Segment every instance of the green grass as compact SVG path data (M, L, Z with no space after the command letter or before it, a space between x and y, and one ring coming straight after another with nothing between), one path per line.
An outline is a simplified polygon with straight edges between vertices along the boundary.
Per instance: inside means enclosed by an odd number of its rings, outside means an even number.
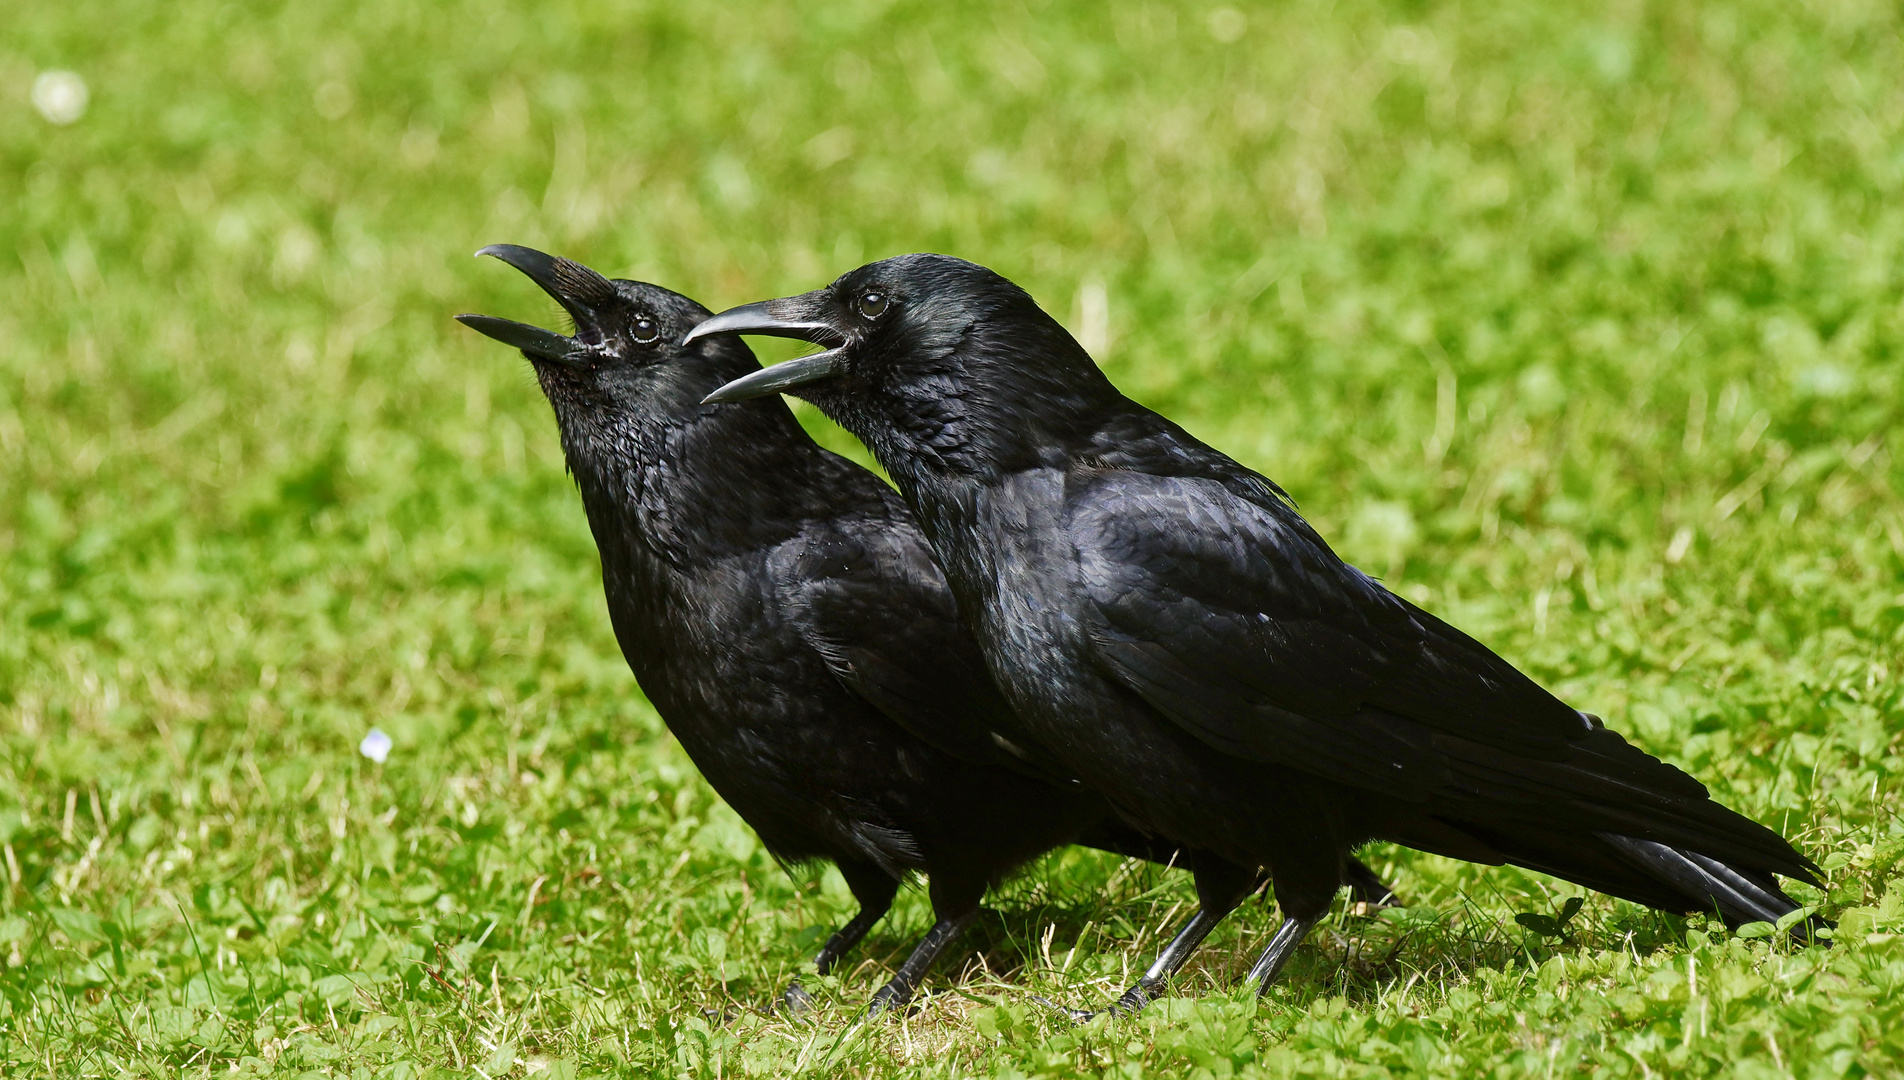
M107 3L13 5L0 40L0 1037L0 1072L102 1075L823 1075L1860 1076L1904 1071L1904 702L1904 385L1904 48L1895 4L1286 4L1240 13L1192 5L595 2ZM1191 900L1184 878L1064 851L1015 881L916 1015L861 1027L855 1013L930 915L912 892L801 1024L764 1011L851 903L835 875L786 878L699 778L635 688L605 623L594 551L544 404L520 361L449 320L456 311L553 317L517 274L467 254L496 240L539 245L723 305L813 287L865 259L921 248L972 257L1018 280L1091 341L1120 386L1282 482L1342 551L1798 842L1830 871L1830 892L1795 891L1841 921L1835 949L1798 951L1591 896L1565 936L1541 939L1513 921L1579 893L1545 878L1378 847L1369 856L1414 905L1374 920L1340 912L1262 1005L1232 987L1275 918L1254 905L1230 919L1169 1000L1137 1019L1070 1030L1028 1000L1106 1001ZM91 110L58 128L27 104L36 73L62 67L88 80ZM372 724L397 743L382 767L355 751Z

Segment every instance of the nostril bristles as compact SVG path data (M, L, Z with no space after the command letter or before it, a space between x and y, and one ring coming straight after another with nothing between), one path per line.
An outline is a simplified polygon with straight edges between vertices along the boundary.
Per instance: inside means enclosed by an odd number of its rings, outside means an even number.
M616 294L613 285L604 277L590 268L566 259L557 258L554 264L554 276L564 293L587 303L600 304L613 299Z

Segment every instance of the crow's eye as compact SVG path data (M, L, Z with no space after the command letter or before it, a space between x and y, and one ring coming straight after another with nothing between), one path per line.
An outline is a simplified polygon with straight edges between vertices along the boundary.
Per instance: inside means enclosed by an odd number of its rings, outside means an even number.
M863 316L869 319L878 318L889 307L889 297L881 291L868 291L860 296L857 301L857 308Z
M653 319L646 317L639 317L634 320L633 327L633 338L637 343L647 344L658 340L659 336L658 326Z

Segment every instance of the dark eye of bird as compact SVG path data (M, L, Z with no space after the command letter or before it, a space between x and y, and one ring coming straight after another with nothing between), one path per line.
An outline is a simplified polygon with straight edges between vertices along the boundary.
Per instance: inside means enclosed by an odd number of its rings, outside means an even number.
M635 319L633 326L633 334L634 340L640 343L650 343L658 339L659 335L658 327L653 319L645 317Z
M879 317L887 308L889 304L889 297L880 291L868 291L860 296L857 302L858 309L862 315L870 319Z

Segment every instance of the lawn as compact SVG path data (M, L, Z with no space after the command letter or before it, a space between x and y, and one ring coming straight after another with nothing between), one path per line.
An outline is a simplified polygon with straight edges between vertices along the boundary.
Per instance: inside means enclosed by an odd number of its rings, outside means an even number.
M0 46L0 1071L10 1075L647 1076L1877 1076L1904 1072L1904 434L1904 14L1882 2L1152 4L410 0L301 3L14 3ZM798 1021L771 1013L775 993L853 906L836 874L784 873L702 781L638 691L607 627L594 547L527 364L450 320L464 310L554 322L554 306L475 248L498 240L540 246L722 306L813 287L865 260L915 249L958 253L1014 277L1078 333L1125 390L1282 483L1339 550L1796 841L1829 871L1829 890L1793 889L1839 922L1835 947L1804 950L1591 895L1568 925L1543 936L1514 917L1553 914L1580 890L1537 875L1377 847L1366 854L1408 902L1375 918L1339 910L1262 1003L1234 986L1276 918L1256 903L1233 915L1165 1002L1138 1018L1071 1028L1030 1001L1106 1002L1193 900L1187 877L1068 849L996 892L980 928L913 1014L861 1024L857 1012L930 918L914 890ZM77 72L90 101L62 115L49 70ZM357 749L373 725L395 740L381 765ZM865 455L809 409L802 417L827 445Z

